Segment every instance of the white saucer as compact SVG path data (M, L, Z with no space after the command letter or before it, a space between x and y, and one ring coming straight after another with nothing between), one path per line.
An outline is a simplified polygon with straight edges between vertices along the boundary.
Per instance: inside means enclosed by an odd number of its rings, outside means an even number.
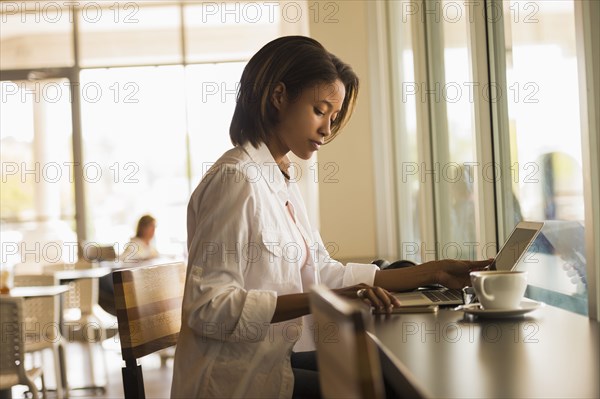
M484 309L479 303L457 306L454 310L462 311L468 314L475 315L481 317L490 317L499 318L520 316L544 306L544 303L530 300L525 300L520 303L519 308L513 309Z

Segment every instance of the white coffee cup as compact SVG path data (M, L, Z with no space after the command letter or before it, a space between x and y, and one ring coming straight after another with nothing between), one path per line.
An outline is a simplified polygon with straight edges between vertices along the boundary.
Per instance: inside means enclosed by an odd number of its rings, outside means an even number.
M518 309L525 292L527 285L527 272L523 271L478 271L470 273L471 281L480 303L484 309Z

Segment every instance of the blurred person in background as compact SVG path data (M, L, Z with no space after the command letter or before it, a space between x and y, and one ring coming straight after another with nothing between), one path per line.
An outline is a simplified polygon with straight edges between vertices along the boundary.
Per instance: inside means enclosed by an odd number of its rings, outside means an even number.
M120 258L124 262L143 260L155 258L159 256L159 254L154 245L153 240L156 228L156 219L149 215L144 215L139 220L137 225L136 234L126 245L123 253Z

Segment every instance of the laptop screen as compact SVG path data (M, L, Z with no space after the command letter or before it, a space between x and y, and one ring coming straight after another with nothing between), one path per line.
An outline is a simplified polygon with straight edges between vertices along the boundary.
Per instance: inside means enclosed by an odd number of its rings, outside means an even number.
M510 271L515 267L518 261L533 241L535 237L541 229L542 223L520 222L516 227L505 244L495 258L495 269L501 271Z

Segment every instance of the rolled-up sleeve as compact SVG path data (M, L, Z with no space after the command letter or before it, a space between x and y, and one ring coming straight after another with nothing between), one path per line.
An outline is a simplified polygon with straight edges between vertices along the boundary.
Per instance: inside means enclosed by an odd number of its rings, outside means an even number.
M377 265L369 264L351 263L347 263L344 270L343 281L343 286L349 286L364 283L369 285L373 285L374 283L375 274L378 269Z
M374 284L375 274L378 269L376 265L371 264L349 263L345 265L331 258L327 250L324 245L319 232L314 230L313 235L316 241L316 245L315 260L318 264L318 268L320 277L322 283L333 289L350 286L362 283L370 285Z

